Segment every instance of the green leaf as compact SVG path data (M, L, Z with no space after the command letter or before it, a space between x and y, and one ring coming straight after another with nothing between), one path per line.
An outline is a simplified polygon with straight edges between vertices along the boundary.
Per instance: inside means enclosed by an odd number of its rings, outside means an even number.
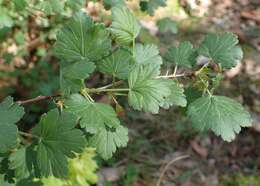
M32 178L40 176L39 175L39 168L37 167L36 152L34 149L35 145L34 143L33 145L32 145L28 147L20 147L20 149L13 151L9 157L9 168L13 171L17 181L19 181L19 184L16 185L24 185L22 184L23 182L25 186L27 184L31 177L31 182L32 182ZM36 185L32 183L31 186L32 185Z
M18 11L22 11L26 8L27 4L27 1L25 0L13 0L14 6L15 4L15 9Z
M89 77L89 73L90 74L94 71L95 67L95 64L91 62L81 61L64 66L66 67L62 67L62 69L64 76L69 78L72 79L85 79Z
M123 0L103 0L103 2L105 9L109 9L115 6L124 6L125 5L125 1Z
M157 22L157 26L159 27L159 31L164 33L166 32L170 32L174 34L176 34L178 31L177 25L175 21L174 21L168 17L161 19Z
M210 129L217 135L222 137L226 141L230 142L235 138L235 134L240 132L241 127L247 127L251 126L252 121L249 112L245 111L242 105L231 99L227 97L221 96L209 96L205 97L202 97L196 100L188 106L188 115L193 123L194 127L200 130L206 130Z
M81 152L85 145L85 138L83 137L83 133L79 130L74 128L76 124L76 116L70 113L62 112L60 115L58 110L55 109L50 111L42 116L39 124L33 131L33 135L39 136L39 140L37 150L37 160L38 166L40 170L41 175L46 177L52 175L59 177L63 177L67 176L68 172L68 166L67 157L74 157L74 152Z
M85 2L85 0L67 0L67 2L66 2L69 7L75 11L79 10L84 6Z
M25 41L24 33L21 31L19 31L14 34L14 38L18 45L24 45Z
M222 64L220 65L224 68L230 68L236 66L238 62L242 60L243 56L243 53L240 47L237 45L239 41L236 35L232 33L226 33L220 34L216 34L212 33L207 35L198 50L199 54L209 58L215 63Z
M129 70L133 65L133 61L132 56L128 51L123 49L120 49L118 50L110 56L106 58L98 63L98 68L101 72L109 74L120 79L122 79L124 80L128 78Z
M49 15L57 13L62 13L64 10L64 2L60 0L47 0L40 2L39 7L39 8L47 14Z
M1 154L0 161L0 185L2 186L1 181L1 175L3 179L2 181L6 183L9 182L9 183L13 183L14 174L13 170L10 169L9 166L8 154L7 153L5 154Z
M74 92L78 92L82 88L84 87L84 79L88 77L94 71L95 67L94 63L90 62L102 58L102 56L107 54L110 47L110 41L108 37L108 33L105 29L103 25L99 24L94 24L91 18L82 13L77 13L69 22L59 33L57 37L57 41L55 47L55 51L57 56L63 61L61 64L62 67L61 72L61 88L62 92L66 95Z
M30 176L30 172L28 167L30 166L29 163L32 163L26 161L30 158L27 157L31 155L27 152L27 151L25 147L23 147L19 149L11 154L9 158L10 164L10 168L14 170L15 172L15 176L18 180L29 177Z
M130 73L128 81L130 90L128 95L128 99L130 106L137 110L142 110L146 112L158 113L159 109L159 107L171 93L171 88L170 90L171 82L171 81L167 79L159 79L155 77L159 74L159 72L157 66L152 65L148 65L144 66L140 65L141 66L136 66Z
M140 2L140 6L142 11L146 11L151 15L153 15L155 10L161 6L166 6L166 0L141 0Z
M187 103L186 97L184 93L184 89L176 82L175 81L171 81L171 87L170 85L171 93L167 98L166 96L165 102L161 105L163 108L168 109L170 106L175 105L179 106L184 107L188 104Z
M80 123L81 127L85 128L87 132L93 133L97 133L98 129L102 128L106 128L106 126L110 128L115 128L119 126L120 122L113 108L109 105L101 103L95 103L91 102L79 94L72 94L68 100L65 100L65 105L67 106L66 110L67 112L71 112L76 115L80 119Z
M42 183L38 180L32 177L30 177L25 179L19 180L20 181L16 183L16 186L42 186Z
M95 147L97 151L101 156L103 158L107 160L107 159L111 158L113 153L115 152L117 148L126 146L128 141L128 129L122 126L120 126L115 129L115 130L110 130L103 128L99 129L99 130L95 135L91 137L89 142L90 146Z
M133 41L138 35L140 31L140 27L141 28L136 18L130 11L127 7L121 6L117 7L112 8L112 17L113 21L111 26L110 29L112 33L118 42L123 44L127 44Z
M9 183L4 179L4 175L0 174L0 185L3 186L15 186L15 184Z
M24 114L24 109L16 103L13 102L13 98L9 97L6 97L0 105L0 153L4 153L10 150L16 146L17 142L17 134L18 130L16 125L14 124L17 122L21 119Z
M96 155L95 150L94 148L86 148L84 152L80 154L77 155L77 157L69 160L69 179L71 186L89 186L97 183L98 181L98 176L96 172L98 167L98 166L95 160Z
M66 182L66 180L64 180L57 178L53 176L48 176L50 177L45 178L47 177L42 178L41 180L43 184L43 186L63 186L67 185Z
M0 29L1 29L5 27L11 27L13 26L13 22L14 22L12 18L12 17L9 16L8 11L6 8L0 6Z
M68 95L72 93L75 93L79 91L83 88L84 88L84 81L83 81L80 79L72 79L67 77L63 75L62 71L61 69L60 80L60 85L61 91L63 94L64 95Z
M162 59L160 55L159 56L159 51L157 46L153 44L147 44L145 45L137 44L135 48L135 60L137 64L145 65L149 64L153 65L158 66L158 70L162 63Z
M92 62L96 61L100 59L104 56L108 54L111 44L108 33L105 29L104 25L100 24L95 24L90 17L81 12L72 17L66 26L61 29L57 36L57 40L55 46L55 52L58 57L65 62L69 63L72 62L77 62L81 61Z
M166 59L171 62L172 62L177 65L185 67L190 68L196 64L196 60L197 54L193 48L192 44L189 42L181 42L178 47L171 47L166 54Z

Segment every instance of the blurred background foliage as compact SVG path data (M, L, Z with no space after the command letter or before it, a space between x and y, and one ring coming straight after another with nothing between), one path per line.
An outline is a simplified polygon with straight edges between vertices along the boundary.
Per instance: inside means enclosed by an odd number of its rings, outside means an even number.
M79 0L0 0L0 99L10 95L14 96L16 100L21 100L35 97L39 95L52 95L58 92L59 76L57 59L54 57L52 47L56 38L57 30L76 12L81 10L92 16L95 21L102 22L106 25L111 24L110 13L110 8L121 3L128 5L139 19L142 29L138 40L144 43L154 43L160 46L160 50L163 56L169 46L177 45L180 41L189 40L195 45L201 41L202 36L209 32L217 32L232 31L238 35L245 54L243 62L237 67L226 72L218 92L239 100L252 114L254 121L254 127L243 131L233 143L226 143L217 137L209 134L199 134L193 130L182 109L173 108L169 111L161 111L160 115L153 115L146 113L137 113L127 108L123 110L121 119L130 127L130 142L127 149L123 149L113 158L107 162L97 159L99 170L99 185L147 186L155 185L168 162L180 155L188 154L190 158L177 162L168 168L163 177L162 185L195 185L244 186L251 185L256 186L260 185L260 98L260 4L259 0L112 0L95 1ZM39 115L55 105L53 100L35 105L26 106L27 114L21 122L21 127L29 129L38 122ZM107 77L96 75L87 80L90 85L108 81ZM195 99L201 92L189 88L185 90L189 102ZM106 102L108 97L98 97L101 101ZM165 69L170 68L166 64Z

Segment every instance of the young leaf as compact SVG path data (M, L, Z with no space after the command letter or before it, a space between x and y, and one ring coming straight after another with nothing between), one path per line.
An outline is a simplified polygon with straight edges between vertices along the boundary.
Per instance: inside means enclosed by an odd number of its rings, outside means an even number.
M88 62L95 61L101 59L105 55L107 55L111 45L110 39L108 37L108 33L105 29L104 25L98 24L94 24L90 17L81 12L75 15L66 25L66 26L61 29L57 36L57 41L55 45L55 52L57 56L62 60L68 63L73 62L85 61Z
M0 105L0 153L4 153L10 150L16 146L17 142L17 134L18 130L16 125L14 124L17 122L21 119L24 114L24 109L16 103L13 102L13 98L9 97L6 97Z
M194 49L193 48L192 44L189 42L181 42L178 47L173 47L169 48L168 52L166 54L166 59L171 62L172 62L176 65L182 66L185 67L190 68L196 64L196 59L197 55Z
M50 177L43 177L41 180L43 184L43 186L65 186L66 184L66 180L64 180L57 178L53 176L48 176Z
M243 57L243 53L240 47L237 45L239 41L238 40L237 36L232 33L230 33L216 34L212 33L207 35L198 50L199 54L209 58L215 63L222 64L220 65L224 68L230 68L236 66L236 65Z
M118 50L110 56L106 58L98 63L98 68L101 72L109 74L120 79L122 79L124 80L128 78L129 70L133 64L133 62L132 55L127 51L123 49L120 49Z
M92 133L96 133L100 128L106 128L106 126L110 128L115 128L119 126L120 122L113 108L109 105L101 103L95 103L91 102L79 94L72 94L69 99L65 101L65 105L67 106L66 110L67 112L71 112L76 115L80 119L80 123L81 127L85 128L88 132Z
M162 19L160 19L157 23L158 28L159 26L159 31L164 33L166 32L170 32L174 34L176 34L178 30L176 22L171 19L172 18L166 17Z
M99 130L95 135L91 137L89 142L90 146L95 147L97 151L101 156L103 158L107 160L107 159L111 158L113 153L115 152L117 148L126 146L128 141L128 132L127 128L123 127L124 126L120 126L115 129L116 130L111 130L103 128L99 129Z
M135 50L135 60L137 64L145 65L150 64L155 65L159 67L162 63L162 59L160 55L159 56L159 51L157 46L152 44L143 45L139 44L137 44Z
M209 96L205 97L202 97L196 100L188 106L188 114L194 126L195 127L201 130L206 130L211 129L216 135L220 135L224 140L230 142L235 138L235 134L240 132L241 127L247 127L251 126L252 121L249 113L243 109L242 105L231 99L227 97L221 96Z
M112 17L113 21L111 26L110 29L112 33L115 37L118 42L123 44L127 44L133 41L138 35L140 31L140 26L136 18L130 11L127 7L123 6L118 6L113 8L112 9Z
M166 96L165 102L163 102L161 106L166 109L168 109L170 106L175 105L179 106L184 107L188 104L187 103L186 97L184 93L184 89L174 81L171 81L170 90L171 88L171 93L167 98Z
M130 106L137 110L143 110L146 112L158 113L159 109L159 107L171 93L171 81L167 79L159 79L155 77L159 74L158 67L153 65L148 65L144 66L140 65L134 68L130 73L128 81L130 90L128 95L128 99Z
M94 148L86 148L84 152L80 154L77 155L77 157L69 160L69 180L71 184L71 186L89 186L97 183L98 179L98 177L96 171L98 167L96 162L94 158L95 158L96 155L95 150Z
M46 114L42 116L39 125L33 130L33 134L40 137L37 149L37 162L42 176L48 176L53 175L57 177L64 177L68 174L67 157L73 157L75 152L81 152L85 145L85 139L81 131L74 128L76 124L76 116L70 113L62 112L60 115L58 110L55 109L50 111Z

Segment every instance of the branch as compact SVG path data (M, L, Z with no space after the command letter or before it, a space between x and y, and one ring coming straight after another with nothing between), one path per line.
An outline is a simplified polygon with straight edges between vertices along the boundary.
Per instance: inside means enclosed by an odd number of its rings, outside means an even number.
M60 96L58 93L57 95L47 96L39 96L35 98L29 99L27 100L17 101L18 104L23 105L34 103L40 102L41 101L53 99L57 97L61 97Z
M190 78L196 76L196 72L185 72L187 73L177 74L173 74L167 75L157 76L157 78L174 78L185 77L189 77Z
M104 86L102 87L96 88L99 89L106 89L111 87L120 85L124 83L125 82L121 80Z
M180 160L184 159L189 158L189 155L182 155L184 156L180 156L173 159L169 162L167 164L164 168L160 175L158 180L156 186L160 186L164 175L170 166L171 165Z

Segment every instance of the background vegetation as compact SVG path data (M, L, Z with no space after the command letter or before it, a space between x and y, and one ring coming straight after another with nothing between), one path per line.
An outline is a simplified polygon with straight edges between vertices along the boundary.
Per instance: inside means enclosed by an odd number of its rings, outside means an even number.
M231 143L224 142L219 138L209 133L205 134L198 133L192 128L189 120L185 117L184 110L179 108L172 108L168 111L163 111L158 115L135 112L127 108L123 110L120 106L117 110L121 117L129 128L130 141L127 148L121 150L111 159L105 162L97 157L99 185L147 186L154 185L160 180L162 185L221 185L239 185L243 186L252 185L256 186L260 185L260 88L260 3L256 0L167 0L154 0L146 1L130 0L126 3L140 20L142 27L138 41L158 44L162 53L166 52L167 48L184 40L189 40L196 46L207 32L217 32L230 31L237 34L245 54L241 64L225 73L224 80L217 92L238 100L252 114L254 127L245 130ZM0 0L0 99L12 94L15 100L23 100L41 95L55 95L59 86L58 65L57 59L54 57L52 48L55 41L57 32L73 13L81 9L92 16L94 20L110 25L111 19L109 8L115 4L123 2L119 0L90 1L78 0L58 1L54 0L42 1L8 0ZM27 113L18 126L29 129L38 122L39 116L55 105L55 100L50 99L36 104L32 104L25 107ZM87 81L90 85L109 81L103 76L98 74ZM191 90L191 96L187 99L194 99L197 93ZM107 96L101 96L97 98L103 102L107 101ZM94 183L97 178L93 177L88 183ZM185 159L176 161L176 157L186 157ZM49 186L53 183L45 183ZM94 171L96 166L93 163Z

